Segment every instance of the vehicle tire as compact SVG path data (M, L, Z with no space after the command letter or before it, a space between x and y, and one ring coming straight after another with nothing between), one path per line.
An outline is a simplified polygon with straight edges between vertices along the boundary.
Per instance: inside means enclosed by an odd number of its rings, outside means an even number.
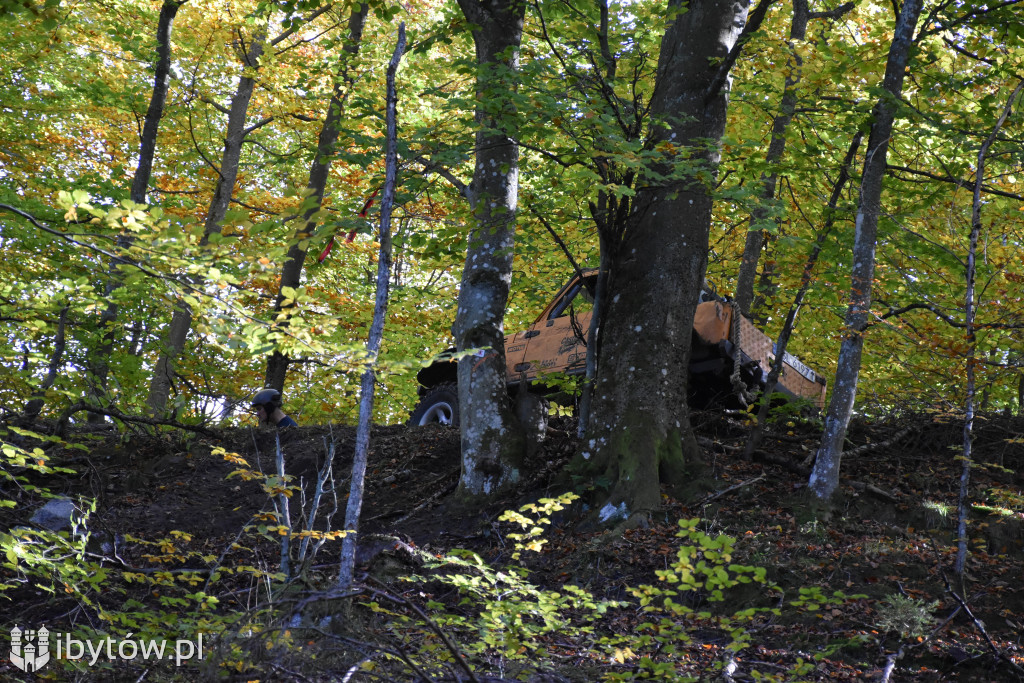
M456 383L443 383L430 388L425 394L411 414L408 425L413 426L421 426L429 424L440 424L454 426L459 426L458 392Z

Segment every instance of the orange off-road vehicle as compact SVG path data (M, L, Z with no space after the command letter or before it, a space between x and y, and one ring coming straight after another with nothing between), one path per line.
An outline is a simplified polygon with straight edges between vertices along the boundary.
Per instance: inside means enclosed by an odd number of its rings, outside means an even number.
M695 316L689 383L691 404L702 405L735 401L736 388L731 381L736 363L740 366L739 377L745 391L754 392L762 389L775 357L773 341L737 310L734 304L712 293L702 291ZM515 387L525 378L533 390L543 389L543 376L537 384L538 376L559 371L571 376L585 374L586 354L585 340L590 321L597 270L585 270L563 287L528 329L505 338L508 387ZM411 416L410 423L416 425L437 423L457 425L459 421L456 362L440 359L418 373L420 401ZM826 389L826 379L790 354L786 352L783 370L776 390L786 396L807 399L819 408L823 406Z

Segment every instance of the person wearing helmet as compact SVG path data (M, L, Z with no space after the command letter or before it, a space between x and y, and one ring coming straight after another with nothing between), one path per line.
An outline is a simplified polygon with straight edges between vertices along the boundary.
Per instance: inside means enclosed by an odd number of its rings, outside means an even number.
M251 403L261 422L275 424L278 429L282 429L299 426L297 422L282 411L281 393L274 388L265 388L255 394Z

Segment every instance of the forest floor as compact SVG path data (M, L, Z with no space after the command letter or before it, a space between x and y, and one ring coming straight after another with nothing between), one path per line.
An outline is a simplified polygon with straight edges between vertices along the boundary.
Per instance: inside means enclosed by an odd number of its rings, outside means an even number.
M0 579L14 585L0 595L0 627L46 625L51 631L83 633L153 632L143 613L171 625L167 615L206 630L208 647L220 637L218 669L100 660L101 669L70 661L39 674L54 680L186 680L225 677L235 680L498 680L569 681L635 680L660 670L661 680L1024 681L1024 419L991 415L977 420L971 486L970 554L962 583L953 574L963 422L938 413L851 424L847 450L864 447L843 461L844 483L827 520L816 520L806 501L806 460L817 444L818 426L801 422L777 424L752 462L739 457L748 428L740 417L705 411L694 418L713 476L708 494L686 504L666 496L648 525L614 535L575 527L579 506L552 516L542 549L513 558L512 526L497 519L503 511L569 490L562 468L577 447L568 418L553 421L543 449L526 464L521 488L485 509L462 510L447 504L460 472L459 432L447 427L379 427L373 431L357 575L380 608L347 610L328 599L320 611L340 610L348 616L341 635L322 623L308 630L290 614L314 603L336 574L339 541L329 541L284 592L271 590L281 553L265 485L275 486L276 450L273 432L238 428L204 436L80 432L70 439L84 448L50 450L51 464L69 468L67 473L25 476L56 494L97 500L88 524L93 540L77 562L88 570L77 580L53 580L53 590L24 570L0 569ZM764 567L770 585L740 584L714 603L710 588L683 593L675 602L709 614L645 614L630 590L645 584L671 587L656 575L678 564L681 544L678 520L696 518L698 531L735 538L732 556L720 564ZM333 441L340 511L315 529L341 527L354 437L351 427L305 427L284 432L280 441L287 473L302 490L291 497L293 527L309 510L315 478ZM476 570L475 591L433 579L409 583L400 576L429 574L424 558L448 557L455 547L471 550L497 571L514 564L528 570L527 581L496 588L487 604L488 572ZM562 604L564 621L548 629L529 626L551 616L551 593L572 583L598 599L628 601L588 621L581 606ZM524 624L490 648L468 642L489 632L480 618L503 600L521 610ZM41 500L27 487L3 496L18 499L17 508L0 511L0 530L21 526ZM838 591L848 596L817 609L790 606L797 597ZM0 680L34 680L3 658ZM729 656L730 630L736 628L748 644L736 656ZM535 613L498 593L509 586L520 600L535 597ZM749 607L777 608L742 619L721 619ZM197 607L199 589L217 595L217 604ZM640 625L667 616L660 634ZM247 643L259 622L265 642ZM218 449L241 456L245 462L228 460ZM472 675L455 664L466 655ZM707 546L699 557L715 565Z

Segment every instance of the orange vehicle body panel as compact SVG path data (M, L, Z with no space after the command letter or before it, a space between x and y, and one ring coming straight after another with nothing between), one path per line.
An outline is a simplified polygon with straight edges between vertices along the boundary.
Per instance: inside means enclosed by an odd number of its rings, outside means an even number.
M562 371L571 374L584 374L586 359L586 346L584 342L590 325L591 315L588 298L580 277L576 276L557 294L529 329L505 337L508 382L533 381L545 373ZM714 300L702 302L697 307L694 320L694 330L704 344L724 349L737 347L750 359L757 362L766 377L775 358L773 341L746 318L735 314L734 303ZM779 384L784 393L811 400L820 408L824 406L826 387L824 379L787 352ZM597 271L584 271L583 277L592 277Z

